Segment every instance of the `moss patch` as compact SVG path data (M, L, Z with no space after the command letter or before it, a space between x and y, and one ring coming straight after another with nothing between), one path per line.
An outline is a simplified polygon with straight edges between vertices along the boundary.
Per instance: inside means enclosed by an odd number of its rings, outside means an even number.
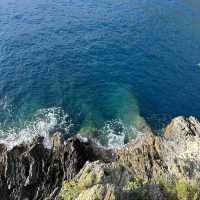
M159 178L158 184L163 188L167 195L168 199L173 200L199 200L200 198L200 189L196 183L194 182L189 182L183 179L178 179L173 182L170 180L166 178L161 178L160 180Z
M81 190L81 189L77 184L76 182L72 181L64 181L63 187L59 195L59 198L62 200L73 200L80 194Z
M142 180L135 178L133 179L127 183L128 184L124 187L124 191L128 191L133 193L134 195L134 199L137 200L144 200L148 199L148 189L146 185L146 184L143 183Z

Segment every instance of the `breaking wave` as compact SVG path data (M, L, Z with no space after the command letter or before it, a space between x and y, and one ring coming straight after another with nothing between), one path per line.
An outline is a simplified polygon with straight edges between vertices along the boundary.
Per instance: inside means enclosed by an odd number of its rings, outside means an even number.
M130 140L134 139L140 135L143 135L144 133L140 131L135 127L134 126L126 125L120 120L112 120L110 121L105 123L104 127L100 130L99 138L100 142L109 147L110 148L114 148L120 145L124 145L125 144Z
M45 146L48 147L50 146L50 139L51 133L56 131L57 130L61 130L65 132L65 134L68 134L70 129L73 125L68 115L64 113L64 112L61 108L57 108L53 107L55 108L42 109L38 110L29 122L27 120L21 128L16 127L12 128L2 129L0 131L0 143L2 143L6 144L8 148L12 148L14 146L23 142L28 142L32 141L33 138L39 135L44 137Z
M73 128L74 125L68 114L66 114L61 108L55 108L42 109L38 110L29 122L27 120L21 128L17 127L4 129L0 129L0 143L6 144L9 150L16 145L24 142L28 143L32 141L33 138L39 135L44 137L44 144L48 149L51 145L50 139L53 133L57 131L61 132L66 135L70 136L70 132ZM106 146L110 148L114 148L117 146L122 145L126 143L131 139L136 138L136 136L143 134L143 133L139 131L133 126L128 126L124 124L121 120L112 120L105 123L105 124L101 129L97 130L98 134L94 136L97 143ZM83 135L86 136L88 135Z

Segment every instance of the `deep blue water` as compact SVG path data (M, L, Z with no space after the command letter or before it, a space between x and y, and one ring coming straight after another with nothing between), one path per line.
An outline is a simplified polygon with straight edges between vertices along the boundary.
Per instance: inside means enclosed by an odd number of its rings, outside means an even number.
M72 132L89 129L89 127L100 129L112 120L120 120L124 124L137 126L138 121L145 119L148 124L155 129L159 129L177 115L193 115L200 118L200 64L200 18L200 0L167 0L163 1L157 0L57 0L0 0L0 118L2 135L8 134L11 128L24 127L39 116L59 114L61 124L70 122L74 124ZM67 118L64 113L68 114Z

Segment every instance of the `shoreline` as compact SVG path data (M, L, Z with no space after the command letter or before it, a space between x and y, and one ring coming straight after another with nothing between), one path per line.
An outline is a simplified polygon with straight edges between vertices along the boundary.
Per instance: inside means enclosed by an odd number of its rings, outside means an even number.
M135 122L137 126L133 125L129 125L121 120L115 120L105 121L103 126L99 129L92 127L87 127L84 132L82 128L81 128L75 132L73 130L76 125L77 124L73 124L68 115L63 113L61 117L62 119L61 126L56 118L60 116L55 116L51 113L54 108L48 109L44 112L46 113L44 118L40 118L34 117L32 121L28 121L24 123L24 126L19 127L7 128L1 132L2 136L0 138L0 144L5 144L9 150L20 144L25 143L30 144L34 138L39 136L44 137L44 141L45 145L49 148L52 146L51 141L52 136L57 132L63 135L66 139L78 135L81 137L89 138L101 146L109 148L115 148L119 146L123 146L133 140L139 135L148 133L153 131L150 126L149 126L144 118L140 116L137 122ZM66 119L66 124L62 125ZM70 131L72 127L72 132Z
M154 135L150 132L135 140L119 148L109 149L95 144L92 140L77 136L72 137L66 140L58 133L52 137L52 146L49 150L43 145L44 137L37 137L29 144L22 144L15 146L12 150L7 150L6 145L0 144L0 194L3 194L2 200L14 199L37 199L41 200L45 199L62 199L82 200L95 199L104 200L108 192L113 197L108 200L124 199L131 200L135 193L141 197L144 191L149 200L163 200L171 198L163 198L167 195L165 186L158 181L162 178L166 178L172 184L179 184L179 180L184 180L184 184L190 185L195 182L195 187L200 187L200 155L200 124L198 120L193 117L186 118L182 117L177 117L167 126L163 136L158 136ZM143 189L138 194L137 188ZM129 186L133 184L138 187ZM99 193L100 197L95 196ZM143 200L144 198L137 198Z

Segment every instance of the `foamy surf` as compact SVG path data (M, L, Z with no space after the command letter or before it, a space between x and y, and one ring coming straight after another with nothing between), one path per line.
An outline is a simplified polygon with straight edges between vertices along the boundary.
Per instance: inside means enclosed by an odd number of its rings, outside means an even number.
M33 117L31 121L29 121L25 122L23 128L9 128L6 130L0 130L0 143L2 143L6 145L8 149L10 149L14 147L14 146L24 142L29 143L33 140L34 137L39 136L43 136L44 138L44 144L47 148L51 148L50 135L51 131L56 127L62 128L66 133L67 134L69 130L72 125L71 120L70 120L68 115L64 113L64 111L60 108L49 108L47 109L42 109L37 111L36 113Z
M144 135L144 133L140 131L135 127L132 125L128 125L124 124L122 120L113 120L105 123L104 127L100 130L99 140L106 140L106 146L110 148L115 148L117 147L125 144L131 140L135 139L136 138L141 135Z
M22 143L30 143L34 137L39 136L44 136L44 144L46 148L51 148L51 138L52 134L56 132L56 130L63 130L65 135L69 135L71 129L74 125L68 114L67 114L60 108L52 107L54 108L42 109L38 110L32 118L31 121L26 121L22 127L23 128L16 128L0 129L0 142L6 145L8 149L12 149L15 146ZM122 120L118 119L119 120L113 120L105 122L104 126L97 131L97 135L93 136L94 141L98 144L110 148L115 148L119 146L123 145L127 142L135 138L139 135L143 135L143 133L139 131L135 126L125 125ZM82 136L87 137L88 135L83 133ZM91 132L88 136L91 137Z

